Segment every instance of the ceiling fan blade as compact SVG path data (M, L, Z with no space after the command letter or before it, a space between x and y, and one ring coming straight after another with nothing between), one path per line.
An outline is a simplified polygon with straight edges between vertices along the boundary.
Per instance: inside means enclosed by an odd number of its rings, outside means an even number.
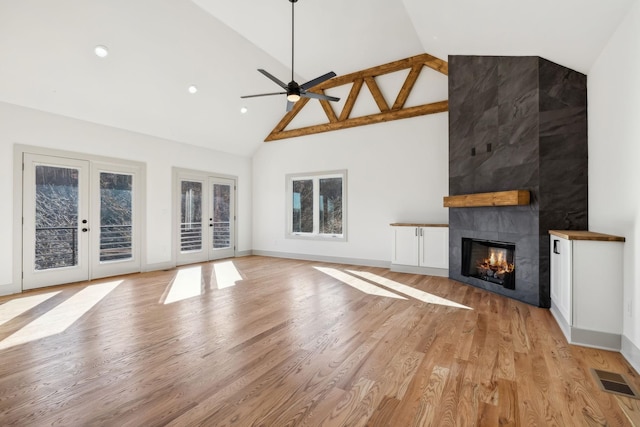
M289 112L292 110L295 103L287 100L286 111Z
M241 96L241 98L249 98L258 97L276 95L280 95L288 93L286 92L278 92L274 93L267 93L263 94L249 95Z
M336 76L335 72L331 71L331 72L325 74L301 85L300 86L301 89L309 89L331 78Z
M341 99L339 98L322 94L319 94L311 92L301 92L300 96L303 97L318 99L332 101L338 101Z
M263 69L258 69L258 71L273 81L281 87L285 89L287 89L287 85L280 80Z

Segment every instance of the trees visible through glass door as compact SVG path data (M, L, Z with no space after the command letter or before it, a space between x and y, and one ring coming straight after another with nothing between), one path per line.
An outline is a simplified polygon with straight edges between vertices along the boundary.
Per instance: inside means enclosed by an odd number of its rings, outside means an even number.
M101 262L124 260L131 259L133 255L132 250L133 197L132 192L133 178L132 174L122 174L110 172L100 172L100 250L99 257Z

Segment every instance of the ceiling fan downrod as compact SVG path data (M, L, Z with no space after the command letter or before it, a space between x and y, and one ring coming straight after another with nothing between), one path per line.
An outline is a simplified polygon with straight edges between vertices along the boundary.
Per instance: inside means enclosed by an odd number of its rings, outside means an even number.
M263 69L258 69L258 71L285 90L280 92L241 96L241 98L249 98L276 95L287 95L287 100L286 111L288 112L292 110L294 103L298 101L301 97L307 98L311 98L328 101L339 101L339 98L320 93L310 92L310 89L336 76L336 74L332 71L309 81L301 85L294 80L295 71L294 73L295 36L295 22L294 5L299 0L288 0L292 4L291 21L291 80L287 85L283 82Z
M295 19L294 12L294 7L295 3L299 0L288 0L290 1L292 5L291 16L291 41L292 39L291 48L291 81L294 81L294 41L295 37L294 28Z

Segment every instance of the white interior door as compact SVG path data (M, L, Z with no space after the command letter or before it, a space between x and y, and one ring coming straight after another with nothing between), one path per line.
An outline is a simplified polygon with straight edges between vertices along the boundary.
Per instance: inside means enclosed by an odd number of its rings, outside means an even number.
M91 195L91 213L93 228L90 233L91 241L91 278L105 277L141 271L139 211L140 178L138 168L124 165L100 163L92 163Z
M141 271L139 212L141 189L139 167L105 163L38 154L25 153L23 161L23 290L128 273Z
M235 180L231 179L214 177L206 173L188 172L183 171L177 174L175 193L177 226L177 236L176 261L178 265L201 262L216 259L231 257L235 255Z
M208 239L208 234L204 232L204 218L207 213L203 210L207 205L206 198L208 193L206 188L207 182L206 178L187 174L180 174L178 178L177 189L178 195L175 199L177 202L178 233L177 264L184 264L208 261L207 241Z
M89 276L89 169L89 161L24 153L23 189L23 289L30 289L64 283L87 280Z
M232 257L235 255L235 181L230 179L210 177L209 180L209 191L211 195L209 206L209 227L211 235L209 247L209 259L216 259Z

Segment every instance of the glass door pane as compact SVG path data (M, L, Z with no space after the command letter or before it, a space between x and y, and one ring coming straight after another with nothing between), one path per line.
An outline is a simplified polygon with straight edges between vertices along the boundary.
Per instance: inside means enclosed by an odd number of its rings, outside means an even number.
M213 248L216 249L229 248L231 243L230 238L230 227L231 223L230 214L230 205L231 189L229 185L217 184L213 184Z
M35 229L34 268L39 271L43 270L69 267L78 265L78 215L79 207L78 186L79 170L75 168L70 168L40 165L35 165Z
M216 259L235 256L235 240L234 236L235 222L234 220L235 216L234 206L235 182L229 179L215 178L209 178L209 190L211 195L210 210L210 222L209 226L211 233L210 259Z
M181 181L181 212L180 235L180 252L200 251L202 248L202 183L191 181Z
M78 160L28 154L24 154L23 211L23 288L28 289L88 279L88 184L88 162Z
M132 192L133 176L129 174L122 174L106 172L100 172L100 243L99 258L101 262L128 260L133 257L132 245L133 197Z

